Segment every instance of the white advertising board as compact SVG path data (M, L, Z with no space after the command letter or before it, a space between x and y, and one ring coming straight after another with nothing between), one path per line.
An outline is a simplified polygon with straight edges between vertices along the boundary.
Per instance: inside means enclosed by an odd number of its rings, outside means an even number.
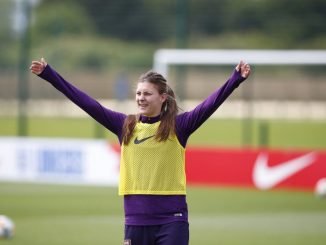
M120 157L118 152L112 148L108 142L104 140L92 140L72 139L60 138L62 139L35 138L0 137L0 180L6 181L39 182L44 182L68 184L80 184L117 186L119 175L119 163Z

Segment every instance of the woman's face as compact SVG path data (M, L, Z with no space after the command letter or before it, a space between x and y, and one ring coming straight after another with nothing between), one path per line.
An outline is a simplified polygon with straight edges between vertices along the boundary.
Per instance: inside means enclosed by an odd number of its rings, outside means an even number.
M139 82L137 86L136 93L136 100L138 108L138 110L140 114L148 117L152 117L157 116L159 115L161 111L162 105L166 99L167 95L165 94L159 94L157 87L153 84L149 82Z

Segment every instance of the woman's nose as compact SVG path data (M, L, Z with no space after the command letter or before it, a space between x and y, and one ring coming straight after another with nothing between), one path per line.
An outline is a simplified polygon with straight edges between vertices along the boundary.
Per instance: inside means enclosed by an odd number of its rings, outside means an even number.
M144 100L145 98L144 94L140 94L139 96L139 100Z

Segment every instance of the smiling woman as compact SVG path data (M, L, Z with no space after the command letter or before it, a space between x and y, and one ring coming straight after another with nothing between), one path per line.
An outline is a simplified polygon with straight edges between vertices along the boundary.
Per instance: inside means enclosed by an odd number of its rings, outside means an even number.
M126 119L123 128L124 143L128 144L129 140L133 133L133 130L136 124L139 119L139 115L147 117L148 122L153 118L159 117L160 121L160 124L156 133L155 134L155 139L159 141L164 141L168 139L171 134L174 134L175 123L175 119L178 112L178 108L173 90L170 88L165 79L162 75L152 71L149 71L141 76L138 82L136 93L136 100L138 107L138 118L134 115L129 115Z
M238 64L227 82L191 111L178 114L178 108L173 90L169 87L165 78L160 74L150 71L142 75L138 81L135 99L139 109L136 114L128 115L108 109L82 91L69 83L47 64L45 59L38 61L33 61L30 68L33 73L48 81L58 90L106 128L117 136L121 145L121 156L119 188L119 195L124 196L125 225L125 244L159 244L170 245L175 244L184 245L189 243L188 211L186 197L185 150L189 136L194 132L207 120L228 97L250 74L250 66L242 61Z
M138 84L136 94L136 99L138 106L139 112L144 115L150 117L156 116L160 114L162 106L166 99L167 98L166 94L159 94L156 85L147 82L143 82Z

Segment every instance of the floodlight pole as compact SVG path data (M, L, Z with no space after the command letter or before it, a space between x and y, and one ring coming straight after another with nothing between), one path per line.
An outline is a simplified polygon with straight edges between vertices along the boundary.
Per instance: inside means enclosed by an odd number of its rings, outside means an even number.
M27 136L27 128L28 124L27 115L27 110L28 88L28 67L30 48L30 26L31 8L31 4L25 0L21 2L22 6L22 11L25 18L26 23L23 23L25 28L22 30L20 40L19 62L18 67L18 136Z
M177 48L181 49L185 49L187 46L187 33L188 11L188 0L177 0L176 5L176 44ZM186 73L185 69L187 69L183 66L179 66L177 67L176 68L176 88L178 96L181 101L185 99L185 85Z
M253 124L253 118L252 120L253 114L253 104L252 106L253 100L252 102L253 98L254 77L253 79L254 74L251 74L250 77L251 82L250 82L244 86L243 87L243 98L247 103L246 109L245 107L247 117L242 120L242 144L244 147L248 147L252 144Z
M188 13L188 0L177 0L176 5L176 44L177 48L186 48L187 46L187 33Z

